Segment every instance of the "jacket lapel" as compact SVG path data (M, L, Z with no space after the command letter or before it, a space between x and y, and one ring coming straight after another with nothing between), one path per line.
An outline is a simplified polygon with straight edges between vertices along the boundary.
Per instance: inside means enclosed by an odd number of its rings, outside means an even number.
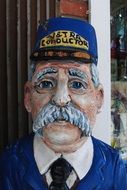
M35 166L31 165L32 166L28 167L24 176L24 181L25 179L26 183L30 184L28 185L30 186L34 189L36 190L40 190L44 189L45 184L43 182L41 175L40 176L39 172ZM46 187L45 188L46 190Z
M44 186L46 190L47 189L45 184L42 179L42 177L39 172L39 171L35 162L33 148L33 144L34 134L31 134L30 136L25 139L23 139L21 143L21 149L23 150L19 152L21 152L20 154L20 158L22 162L22 164L24 168L24 174L20 174L23 175L20 177L24 179L26 183L24 184L28 184L28 188L30 186L35 190L40 190L44 189Z
M79 185L77 189L78 190L84 189L83 187L85 187L85 189L90 190L94 190L97 189L95 190L101 189L101 187L104 182L104 178L103 167L104 167L106 163L106 159L103 153L103 151L99 146L97 143L95 138L93 136L92 138L94 150L94 155L93 162L91 168L85 177L81 180Z

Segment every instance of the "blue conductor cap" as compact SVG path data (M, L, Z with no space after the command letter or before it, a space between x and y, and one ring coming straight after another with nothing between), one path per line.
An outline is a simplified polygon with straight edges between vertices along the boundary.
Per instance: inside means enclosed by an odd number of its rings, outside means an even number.
M97 50L97 41L95 31L92 25L87 22L86 21L72 18L63 17L59 17L57 18L52 18L46 21L42 24L40 24L37 33L37 37L36 41L35 46L30 57L31 60L39 61L40 60L49 60L53 59L58 60L62 60L68 59L80 61L84 63L93 63L97 64L98 55Z

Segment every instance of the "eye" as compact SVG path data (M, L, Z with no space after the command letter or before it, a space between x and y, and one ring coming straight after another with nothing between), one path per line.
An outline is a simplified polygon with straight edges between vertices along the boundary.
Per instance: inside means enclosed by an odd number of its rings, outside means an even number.
M53 87L53 83L50 81L43 81L41 82L36 86L41 89L44 88L52 88Z
M82 82L76 81L72 81L69 86L72 88L77 89L79 89L86 88L86 84L85 86Z
M71 81L69 84L69 88L76 93L81 93L79 94L85 93L85 92L87 88L87 83L83 81L79 81L73 80L75 81Z
M73 81L70 86L72 87L70 88L79 89L83 88L83 84L81 82Z
M39 82L34 86L36 91L39 93L43 93L43 90L48 89L46 90L50 90L55 87L55 83L49 80L44 80Z

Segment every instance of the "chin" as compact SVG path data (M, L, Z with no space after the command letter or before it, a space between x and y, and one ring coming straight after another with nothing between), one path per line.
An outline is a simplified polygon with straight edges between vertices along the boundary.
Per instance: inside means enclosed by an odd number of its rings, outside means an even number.
M45 138L49 141L54 144L65 145L71 144L78 140L80 137L77 137L77 135L73 135L73 134L69 132L70 133L63 131L64 132L54 131L56 132L52 131L54 132L50 132L50 134L46 134L46 136L44 133L44 138Z
M48 126L43 129L43 141L52 149L56 152L72 152L76 150L82 143L81 143L83 138L81 137L82 131L77 127L67 122L56 122L58 123L53 123L48 125Z
M44 128L43 133L43 137L47 139L51 142L55 144L69 144L74 142L81 138L81 130L77 127L73 125L68 122L64 122L66 121L62 122L55 122L50 124L46 127Z

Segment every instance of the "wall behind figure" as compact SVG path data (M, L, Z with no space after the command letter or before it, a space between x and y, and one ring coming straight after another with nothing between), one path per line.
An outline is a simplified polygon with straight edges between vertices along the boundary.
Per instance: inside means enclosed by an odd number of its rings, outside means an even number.
M98 46L99 61L98 65L100 77L100 80L104 87L104 104L102 110L102 111L98 116L96 124L96 127L94 128L94 132L93 132L95 136L110 144L111 144L111 118L110 106L111 98L111 89L110 70L110 0L105 1L99 0L91 0L90 3L90 7L91 13L90 17L91 23L95 28L97 34Z

